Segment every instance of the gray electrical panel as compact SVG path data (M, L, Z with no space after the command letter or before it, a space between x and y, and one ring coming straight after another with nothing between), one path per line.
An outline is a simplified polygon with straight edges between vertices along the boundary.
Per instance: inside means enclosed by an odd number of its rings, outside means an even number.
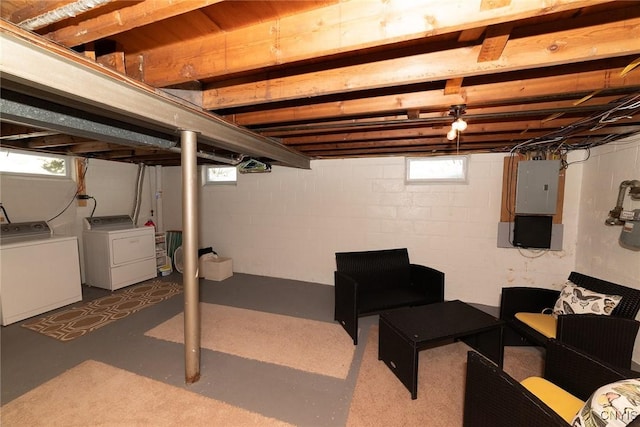
M560 165L560 160L534 160L532 161L522 161L518 162L516 193L515 214L529 214L552 215L556 213Z

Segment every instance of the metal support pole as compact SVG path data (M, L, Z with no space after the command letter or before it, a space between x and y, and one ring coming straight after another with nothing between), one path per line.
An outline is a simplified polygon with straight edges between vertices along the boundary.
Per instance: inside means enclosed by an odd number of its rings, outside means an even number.
M187 384L198 382L200 375L200 321L198 267L198 235L197 162L196 158L197 140L196 132L190 131L181 131L181 140L182 152L181 156L182 174L182 196L183 238L182 242L184 262L183 280L184 292L184 331L185 353L185 372Z

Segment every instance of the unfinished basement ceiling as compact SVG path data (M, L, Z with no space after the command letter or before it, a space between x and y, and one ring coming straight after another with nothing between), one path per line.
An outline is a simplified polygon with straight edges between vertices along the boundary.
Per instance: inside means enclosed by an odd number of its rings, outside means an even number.
M511 151L515 148L563 151L600 145L640 131L640 39L640 5L636 1L520 0L395 0L313 1L119 0L1 1L1 18L100 64L96 69L113 71L199 107L271 143L278 142L304 157L321 159L390 155L436 155ZM38 126L11 121L2 121L2 146L146 164L178 165L180 154L155 147L134 147ZM461 104L469 127L451 142L446 136L453 120L450 109ZM226 146L213 151L224 156L248 155ZM78 87L78 91L91 95L92 87Z

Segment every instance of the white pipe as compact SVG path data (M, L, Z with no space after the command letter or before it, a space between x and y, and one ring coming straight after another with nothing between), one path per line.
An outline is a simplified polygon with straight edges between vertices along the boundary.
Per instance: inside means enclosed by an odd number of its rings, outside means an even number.
M136 184L135 193L134 205L132 215L133 223L137 226L140 210L142 198L143 184L144 182L145 166L142 162L138 166L138 171Z
M162 200L163 196L162 177L162 166L158 165L155 168L155 190L153 196L156 219L157 231L164 232L163 217L163 207Z

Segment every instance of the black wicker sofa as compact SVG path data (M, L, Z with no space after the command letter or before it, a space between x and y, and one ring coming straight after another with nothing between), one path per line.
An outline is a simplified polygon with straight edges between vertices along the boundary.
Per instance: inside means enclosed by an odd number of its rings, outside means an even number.
M334 319L340 323L353 339L354 345L357 345L358 335L358 317L375 314L385 310L407 306L415 306L444 301L444 273L428 267L410 263L407 248L354 252L336 252L335 291L335 306Z
M582 411L583 403L588 401L598 388L624 379L640 377L640 373L613 366L573 347L551 339L547 345L544 373L543 378L559 388L561 393L553 394L547 389L539 387L527 387L527 379L521 383L517 381L492 362L473 350L468 353L464 409L464 427L570 427L567 415L572 407L576 411L569 418ZM580 401L572 403L576 406L564 405L565 418L557 411L559 398L564 392L569 393ZM640 416L627 425L636 427L640 425ZM622 415L627 417L627 422L633 418L632 413Z
M617 284L576 272L570 272L569 281L585 289L603 294L622 296L621 300L609 315L583 314L562 314L557 316L557 320L551 320L552 316L540 316L541 311L553 308L560 295L560 291L556 290L526 287L511 287L502 289L500 312L500 318L508 322L509 327L505 330L504 345L534 345L545 346L551 337L583 350L613 365L628 369L630 368L633 349L640 323L634 319L640 309L640 290ZM549 331L545 333L540 332L541 328L536 329L522 319L522 313L539 318L549 318Z

